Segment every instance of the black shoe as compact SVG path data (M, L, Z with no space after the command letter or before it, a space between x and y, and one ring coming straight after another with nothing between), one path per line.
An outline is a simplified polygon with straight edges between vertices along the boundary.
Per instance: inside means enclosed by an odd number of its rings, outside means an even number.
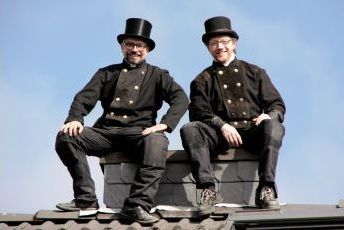
M133 208L123 207L120 213L119 212L120 217L126 220L127 220L140 223L141 224L151 224L155 223L159 221L159 218L156 217L151 215L147 212L141 207L139 206Z
M274 190L270 187L269 186L265 186L261 189L260 193L257 193L256 196L255 202L258 207L265 209L279 209L280 207L280 205L277 199L276 198Z
M95 210L99 209L99 205L97 201L92 202L82 201L78 201L75 199L70 202L66 203L60 203L56 205L57 208L64 211L72 211L89 210Z
M212 214L212 213L215 209L215 205L217 201L218 197L218 193L214 190L208 189L207 188L202 190L200 204L198 208L198 216L206 216Z

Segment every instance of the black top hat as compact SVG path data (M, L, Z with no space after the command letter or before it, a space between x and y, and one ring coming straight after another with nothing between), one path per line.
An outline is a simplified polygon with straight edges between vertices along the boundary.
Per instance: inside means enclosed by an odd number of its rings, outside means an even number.
M202 41L206 44L208 44L209 39L215 36L222 35L227 35L234 38L239 39L238 35L235 31L231 29L231 22L229 18L222 16L217 16L219 17L215 17L207 19L204 23L206 33L202 35Z
M150 35L152 27L152 24L146 20L138 18L130 18L126 20L126 24L125 33L123 34L118 35L117 38L118 42L121 44L124 39L129 37L142 39L145 43L146 42L149 47L150 51L154 49L155 45L155 43L151 38L150 40Z

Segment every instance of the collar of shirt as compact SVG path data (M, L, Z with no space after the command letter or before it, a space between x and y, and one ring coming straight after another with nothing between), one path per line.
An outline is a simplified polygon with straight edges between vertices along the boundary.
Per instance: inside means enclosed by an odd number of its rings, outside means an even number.
M224 67L225 67L229 66L232 62L236 60L236 55L233 53L230 58L229 61L223 64L218 62L213 61L213 62L212 66L215 67L221 67L219 68Z
M235 59L236 61L236 55L233 53L232 53L229 60L227 60L229 61L225 63L221 63L213 61L213 66L216 67L226 67L230 65Z
M129 62L125 59L123 59L122 64L124 68L133 69L143 67L146 62L145 60L140 63L136 64L133 64Z

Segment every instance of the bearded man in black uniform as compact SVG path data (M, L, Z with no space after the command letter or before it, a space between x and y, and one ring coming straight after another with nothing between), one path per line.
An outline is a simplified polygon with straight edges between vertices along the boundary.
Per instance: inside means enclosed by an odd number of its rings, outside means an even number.
M275 182L275 177L278 154L285 131L282 123L284 119L285 107L283 100L266 73L264 69L236 58L236 47L239 36L231 27L230 19L223 17L213 17L204 22L206 32L201 39L214 59L212 65L205 69L192 81L190 97L191 103L189 108L190 122L182 127L181 132L183 147L190 156L192 167L192 173L196 181L197 188L203 189L199 209L200 215L209 215L213 210L219 195L215 190L214 172L210 161L211 157L228 149L240 147L259 154L259 183L256 193L256 205L263 208L279 208L279 203L277 199L277 190Z
M100 68L82 90L75 96L70 108L68 116L56 139L56 151L72 177L73 181L74 198L71 202L58 204L57 208L67 211L71 211L95 209L99 207L95 191L95 186L91 177L86 155L101 157L111 152L124 150L140 163L128 196L120 213L121 218L145 224L157 222L157 218L148 213L152 206L166 162L168 146L168 140L164 132L171 132L176 126L180 119L186 111L189 103L186 95L182 88L174 81L167 71L146 63L146 55L155 48L155 43L150 37L152 24L144 19L130 18L126 22L126 32L117 36L124 58L122 63ZM104 111L93 127L84 127L83 122L83 117L90 113L98 101L100 101ZM169 109L158 124L156 123L157 111L162 107L163 101L169 103Z

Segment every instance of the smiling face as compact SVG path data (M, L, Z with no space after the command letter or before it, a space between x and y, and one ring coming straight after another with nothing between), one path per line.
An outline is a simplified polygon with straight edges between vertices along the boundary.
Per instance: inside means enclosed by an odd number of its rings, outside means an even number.
M147 44L143 41L139 39L129 38L126 39L122 41L121 47L124 58L130 63L135 65L143 62L145 59L149 50Z
M213 57L215 62L217 62L223 64L228 63L231 57L234 53L235 47L236 49L237 40L226 35L222 35L224 36L220 36L212 37L209 41L207 46L209 51Z

